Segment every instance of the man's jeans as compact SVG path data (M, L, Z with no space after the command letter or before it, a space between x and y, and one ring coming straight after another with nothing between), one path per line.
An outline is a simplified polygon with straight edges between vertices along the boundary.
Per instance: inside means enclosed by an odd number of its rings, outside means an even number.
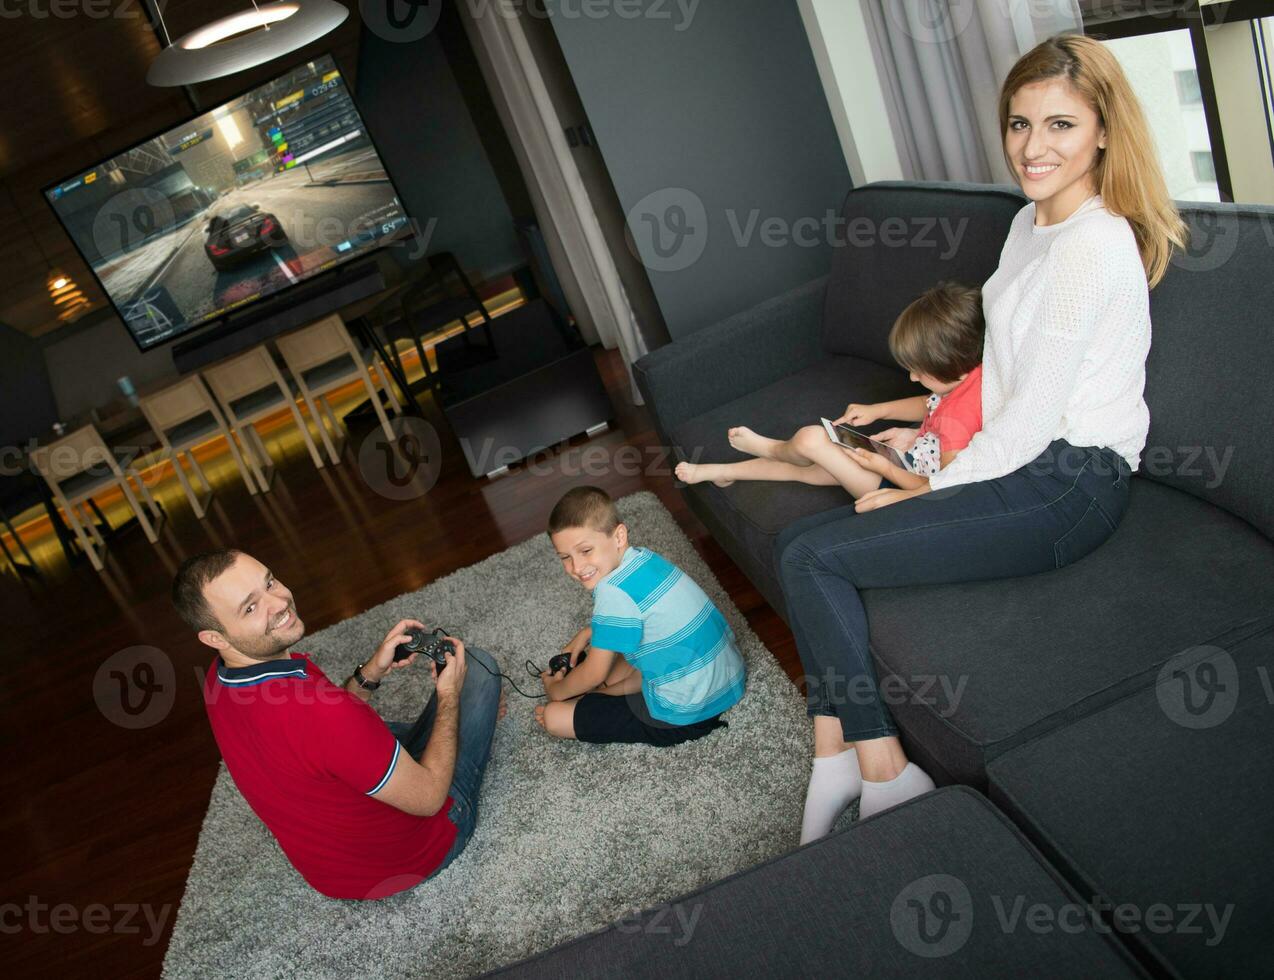
M897 728L880 696L868 643L868 624L859 589L966 582L1026 575L1063 567L1081 558L1102 544L1120 523L1128 503L1130 468L1113 450L1074 446L1057 439L1029 464L1001 478L939 490L859 515L851 506L807 517L784 530L776 543L782 586L806 679L809 714L839 717L846 742L897 735Z
M449 791L452 801L448 816L458 830L455 842L434 874L442 871L458 856L472 836L476 823L479 792L489 757L497 716L501 684L500 678L472 661L481 660L493 672L499 669L493 657L481 649L466 647L466 658L469 662L460 698L458 751L453 778ZM411 757L418 760L427 745L436 718L437 700L435 691L415 724L404 722L389 722L387 727Z

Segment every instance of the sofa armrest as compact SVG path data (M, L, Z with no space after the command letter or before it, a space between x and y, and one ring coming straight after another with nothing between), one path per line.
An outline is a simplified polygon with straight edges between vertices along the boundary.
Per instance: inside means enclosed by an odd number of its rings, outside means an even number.
M663 443L671 445L671 431L686 421L815 363L821 355L821 325L827 277L821 277L651 352L634 363L634 376Z

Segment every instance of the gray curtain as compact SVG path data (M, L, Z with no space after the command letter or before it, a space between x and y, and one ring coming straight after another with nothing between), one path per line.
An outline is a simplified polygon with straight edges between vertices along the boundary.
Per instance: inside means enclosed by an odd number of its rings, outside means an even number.
M885 88L891 123L904 174L908 179L1010 183L1011 179L1002 157L997 108L1000 85L1017 59L1041 40L1058 33L1083 30L1078 0L864 0L875 60Z

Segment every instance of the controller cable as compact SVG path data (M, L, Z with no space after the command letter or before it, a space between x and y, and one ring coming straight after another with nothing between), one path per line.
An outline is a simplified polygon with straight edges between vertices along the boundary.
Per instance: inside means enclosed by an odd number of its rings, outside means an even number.
M513 678L506 674L497 670L493 672L480 658L473 658L471 662L476 662L491 675L507 680L515 692L528 699L540 699L548 697L547 693L535 694L529 694L521 689ZM528 674L533 678L539 680L541 672L529 657L525 663ZM453 635L444 627L438 626L433 632L437 635Z

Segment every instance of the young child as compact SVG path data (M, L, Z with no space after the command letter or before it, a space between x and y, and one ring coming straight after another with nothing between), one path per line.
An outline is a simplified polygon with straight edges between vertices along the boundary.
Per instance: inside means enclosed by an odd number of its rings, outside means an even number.
M758 458L735 463L719 464L678 463L674 475L687 484L710 480L723 488L736 480L797 481L815 485L841 485L856 499L883 486L915 490L931 475L947 465L981 428L981 361L985 328L980 289L944 282L926 291L903 311L891 329L888 344L896 361L933 394L874 404L850 404L836 422L860 427L882 419L923 422L919 428L890 428L872 437L897 449L907 466L904 470L876 453L861 449L844 449L831 441L822 425L805 426L787 440L768 439L743 426L729 429L729 442L735 449Z
M548 533L567 574L593 593L592 621L562 649L571 654L572 670L541 674L550 701L535 710L536 721L552 735L595 743L641 743L665 747L701 737L723 724L719 716L743 698L746 670L731 629L718 609L691 578L655 552L629 544L627 526L620 522L612 498L597 487L581 486L566 492L550 514Z

